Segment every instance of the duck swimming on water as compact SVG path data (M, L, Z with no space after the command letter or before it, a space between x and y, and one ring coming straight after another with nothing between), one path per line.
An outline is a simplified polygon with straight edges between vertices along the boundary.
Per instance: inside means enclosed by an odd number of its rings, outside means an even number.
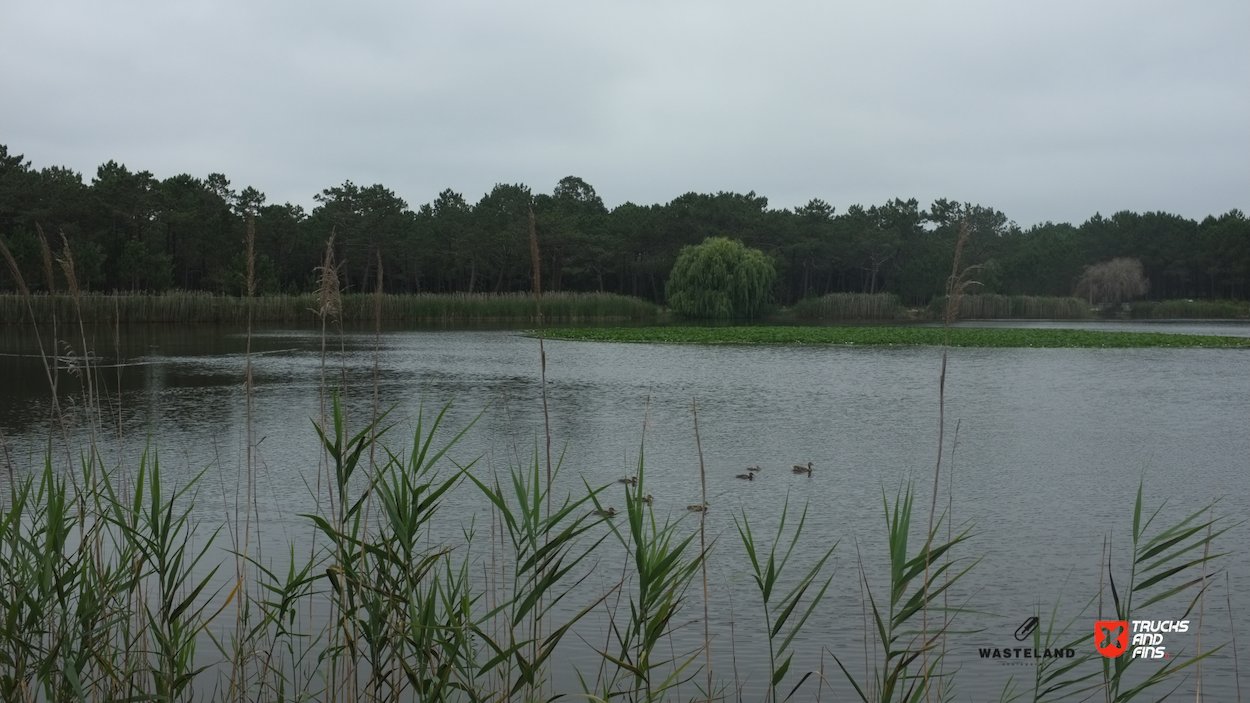
M798 465L794 465L792 468L793 473L798 474L806 474L811 476L813 471L813 466L812 462L808 462L806 466Z
M755 475L754 473L746 473L744 474L739 474L735 476L739 479L749 480L753 480Z

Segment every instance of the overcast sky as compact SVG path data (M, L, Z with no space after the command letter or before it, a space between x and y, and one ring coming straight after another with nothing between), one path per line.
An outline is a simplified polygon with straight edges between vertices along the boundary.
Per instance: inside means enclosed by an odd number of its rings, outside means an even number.
M313 194L346 181L386 185L415 208L449 187L475 202L496 183L522 183L548 193L562 176L577 175L593 185L608 205L664 203L685 192L756 191L777 207L796 207L818 196L838 208L915 196L924 206L939 197L993 206L1024 226L1047 220L1081 222L1095 212L1163 210L1194 218L1250 207L1250 1L1130 1L778 2L620 1L424 2L0 0L0 142L39 166L66 165L90 177L109 158L156 175L225 173L237 190L252 184L274 201L313 206Z

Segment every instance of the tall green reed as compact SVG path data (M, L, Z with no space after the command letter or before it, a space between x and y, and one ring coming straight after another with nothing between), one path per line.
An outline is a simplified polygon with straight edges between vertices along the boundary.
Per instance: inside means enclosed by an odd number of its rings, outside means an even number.
M628 525L624 531L613 521L607 521L609 529L628 554L627 565L633 572L621 586L627 592L629 612L618 625L616 612L610 617L608 645L598 653L611 665L607 674L595 682L593 696L602 700L620 697L630 701L662 701L669 692L697 674L687 672L697 658L700 651L673 653L666 660L660 647L677 626L677 618L685 603L688 588L707 555L701 552L689 557L688 550L698 533L692 532L684 537L677 532L682 520L657 520L650 500L645 499L645 454L640 447L635 485L626 485L624 514ZM606 514L597 493L590 493L598 514ZM590 686L583 681L587 694L592 695Z
M54 676L60 666L72 674L82 688L84 678L90 687L93 677L88 664L73 653L66 658L74 661L67 666L60 661L59 652L71 652L69 618L78 608L74 598L83 568L83 554L66 554L76 520L73 511L74 498L63 478L55 474L48 459L38 483L31 476L12 485L8 505L0 525L0 562L5 565L3 582L0 586L0 607L4 615L3 629L0 633L0 697L14 701L34 699L41 691L50 699L60 700L73 693L64 677ZM98 610L94 603L85 603L83 610Z
M812 673L806 673L783 699L778 698L778 688L789 670L793 656L793 640L824 597L833 577L818 585L819 573L838 545L836 541L786 593L775 599L787 565L803 532L808 509L805 505L783 554L779 551L785 531L785 524L789 514L788 496L782 510L781 520L771 544L757 543L745 509L741 514L741 522L736 515L734 520L742 543L747 553L760 596L769 649L769 692L765 700L772 703L792 697ZM810 590L814 590L804 608L803 600ZM766 560L763 547L767 547Z
M1208 546L1234 526L1228 525L1213 533L1212 528L1222 521L1222 517L1202 519L1214 507L1214 501L1178 521L1156 525L1166 501L1147 516L1143 512L1144 479L1139 482L1131 524L1128 574L1123 592L1116 586L1111 555L1116 552L1112 548L1105 565L1109 589L1113 600L1115 619L1133 623L1134 613L1174 598L1196 587L1198 591L1182 612L1169 619L1184 620L1199 602L1217 572L1207 573L1203 566L1229 553L1210 554ZM1130 683L1128 673L1138 659L1132 655L1131 638L1129 650L1117 657L1102 659L1102 677L1106 699L1114 703L1128 701L1164 682L1177 673L1200 662L1221 649L1223 645L1187 658L1172 657L1149 673L1142 682ZM1103 619L1100 602L1099 620Z
M314 599L314 588L322 576L317 570L324 562L320 559L297 560L294 544L290 544L285 571L254 556L247 559L254 572L255 590L244 593L246 599L236 620L243 626L235 641L227 643L215 638L215 643L232 668L223 696L225 700L280 701L301 697L314 687L309 663L318 656L311 644L326 632L316 633L308 631L313 625L301 617L300 606Z
M596 522L585 509L605 488L590 490L580 498L566 497L552 510L546 507L552 497L552 484L543 480L543 465L536 445L532 460L526 468L514 467L509 472L507 488L497 477L489 482L464 471L465 475L498 512L505 529L504 579L504 595L498 604L473 619L471 632L485 644L487 661L478 665L478 675L489 675L498 696L508 699L520 694L528 701L538 696L547 675L546 668L556 648L573 625L600 604L603 596L565 618L563 623L544 633L541 623L559 614L558 606L586 576L576 570L594 551L607 535L583 545L578 541ZM559 462L553 469L552 478L559 476Z
M208 626L215 615L207 615L209 601L199 597L210 584L219 567L199 569L219 531L215 529L200 546L195 541L198 524L192 520L193 492L203 472L182 487L169 491L163 488L158 456L152 452L150 468L146 451L140 462L129 506L120 499L110 495L111 522L133 548L138 569L147 568L155 587L155 609L150 595L145 598L143 617L154 645L151 671L154 695L159 699L173 701L189 698L194 678L207 667L196 665L196 646L199 633ZM175 507L184 498L189 499L185 507Z
M0 608L4 618L0 633L0 697L6 700L110 700L149 696L168 701L191 700L195 679L205 668L197 659L197 637L221 611L211 611L212 594L206 592L218 567L201 565L216 534L201 543L193 513L193 491L199 477L172 491L165 488L157 455L144 452L126 498L115 489L110 473L84 459L80 484L75 488L46 461L42 473L29 475L13 485L0 522L0 561L5 565L0 591Z
M365 688L377 692L396 685L387 675L387 665L395 654L388 629L388 592L376 586L391 577L385 549L380 550L369 534L364 504L379 484L377 472L369 476L369 467L361 463L362 457L389 428L377 429L385 417L385 412L354 435L348 436L340 395L336 393L332 396L331 428L313 422L324 450L330 458L331 506L329 514L305 514L329 544L325 574L332 589L332 623L329 656L329 692L354 698L362 664L367 667ZM422 576L438 554L420 559L417 567ZM363 467L363 487L353 490L353 479Z
M910 483L896 493L892 507L883 490L882 498L888 537L889 571L888 596L880 599L874 595L865 570L861 563L860 576L868 601L877 646L881 649L884 666L872 673L872 681L856 679L835 654L835 661L862 701L884 703L896 701L915 702L934 695L941 696L941 682L944 676L938 673L944 656L938 649L946 635L954 632L952 625L954 618L967 610L962 606L941 606L940 596L966 576L981 559L976 560L957 571L957 561L942 561L946 554L970 537L970 527L943 542L940 538L941 519L927 532L923 547L912 557L908 545L913 526L912 515L915 494ZM921 623L927 610L939 610L946 616L940 626L930 630ZM935 655L927 662L922 658L931 653Z

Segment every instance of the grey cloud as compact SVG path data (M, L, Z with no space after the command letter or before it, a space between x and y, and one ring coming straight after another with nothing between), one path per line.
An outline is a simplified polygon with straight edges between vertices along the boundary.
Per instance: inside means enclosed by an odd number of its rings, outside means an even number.
M346 180L387 185L415 206L451 186L473 200L497 182L522 182L547 192L562 175L577 174L593 184L609 204L664 202L686 191L754 190L782 208L819 196L840 207L894 197L953 198L995 206L1024 225L1043 220L1082 220L1097 211L1162 209L1193 217L1246 207L1250 186L1249 9L1244 2L855 3L805 2L271 3L19 1L7 3L6 25L19 28L0 49L0 141L40 165L68 165L89 175L108 158L158 174L226 172L237 186L254 185L274 200L312 204L312 194Z

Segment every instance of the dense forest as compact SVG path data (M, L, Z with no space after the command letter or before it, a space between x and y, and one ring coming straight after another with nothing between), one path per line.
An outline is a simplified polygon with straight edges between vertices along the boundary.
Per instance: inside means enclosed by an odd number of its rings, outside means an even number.
M1121 257L1140 259L1149 282L1148 298L1245 298L1250 290L1250 223L1239 209L1196 221L1163 212L1096 214L1080 225L1045 223L1024 230L995 208L939 199L923 209L915 198L870 206L853 205L841 212L819 198L797 209L769 209L767 198L751 193L684 194L665 204L606 207L591 185L574 176L562 179L550 194L534 193L526 185L497 185L474 203L450 189L415 210L384 185L359 186L349 181L318 193L311 213L299 205L267 203L265 195L251 186L235 191L224 174L178 175L162 180L112 161L100 166L88 184L78 172L62 167L35 168L0 144L0 233L31 287L45 287L40 230L57 251L68 242L80 286L97 291L160 291L173 288L239 294L243 289L248 220L254 224L259 286L266 293L311 291L330 236L347 290L373 290L380 259L389 292L509 292L530 287L529 212L533 211L541 250L543 288L558 291L608 291L664 302L664 285L681 249L715 235L738 240L770 256L777 272L774 300L782 304L832 292L893 292L909 305L922 305L943 290L959 228L965 217L974 230L964 260L982 266L977 275L984 292L1032 295L1068 295L1087 266ZM0 290L12 290L16 284L7 267L0 267Z

